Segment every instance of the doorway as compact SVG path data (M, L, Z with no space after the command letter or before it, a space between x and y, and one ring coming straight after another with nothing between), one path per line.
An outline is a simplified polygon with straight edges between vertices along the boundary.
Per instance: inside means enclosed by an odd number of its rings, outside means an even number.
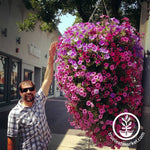
M32 82L32 70L30 70L24 69L24 80L31 80Z
M41 73L41 69L37 67L35 67L34 70L34 80L36 87L37 92L40 88L41 86L40 80L41 82L40 77Z

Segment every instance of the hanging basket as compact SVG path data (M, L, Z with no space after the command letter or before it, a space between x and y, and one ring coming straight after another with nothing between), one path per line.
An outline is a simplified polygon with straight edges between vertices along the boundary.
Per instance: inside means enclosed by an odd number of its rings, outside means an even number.
M95 144L99 147L108 146L113 148L122 146L114 142L110 137L108 133L110 133L115 136L112 129L113 120L114 120L116 116L123 112L129 112L139 117L141 116L142 97L143 91L141 83L142 74L143 58L142 53L143 49L140 44L140 38L134 27L130 25L128 18L123 18L121 23L116 18L109 18L106 16L101 16L101 21L96 23L78 23L71 27L60 37L58 45L58 59L55 61L58 63L56 77L58 85L61 91L65 93L65 96L68 100L66 104L69 113L74 116L71 123L75 128L79 128L86 131L88 136L90 136ZM120 141L116 136L115 138L119 141Z

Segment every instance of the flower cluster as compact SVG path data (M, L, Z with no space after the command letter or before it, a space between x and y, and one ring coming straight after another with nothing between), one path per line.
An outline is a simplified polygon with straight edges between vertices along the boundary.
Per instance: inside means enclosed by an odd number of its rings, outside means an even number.
M65 96L68 100L66 104L67 109L70 114L73 115L73 121L70 123L77 128L87 131L87 135L91 137L94 143L96 143L98 147L108 146L112 148L116 146L119 148L121 146L113 142L108 134L110 132L114 136L112 129L112 123L116 116L122 112L129 112L139 117L141 114L140 110L142 105L142 95L143 91L141 83L143 58L142 53L143 50L140 44L140 38L138 33L131 25L128 18L123 18L121 22L114 18L110 18L106 16L101 16L101 21L96 23L78 23L71 27L60 37L58 45L58 57L56 61L58 63L56 77L59 88L65 93Z

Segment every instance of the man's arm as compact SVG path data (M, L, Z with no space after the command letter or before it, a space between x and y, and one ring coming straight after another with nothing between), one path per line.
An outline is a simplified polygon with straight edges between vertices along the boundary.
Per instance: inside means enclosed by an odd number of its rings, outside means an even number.
M15 138L12 137L8 137L7 140L7 150L15 150Z
M47 65L46 70L44 77L44 80L42 84L41 88L44 94L47 96L49 91L50 86L52 82L53 73L53 69L54 57L56 52L57 42L53 42L50 47L49 52L49 56Z

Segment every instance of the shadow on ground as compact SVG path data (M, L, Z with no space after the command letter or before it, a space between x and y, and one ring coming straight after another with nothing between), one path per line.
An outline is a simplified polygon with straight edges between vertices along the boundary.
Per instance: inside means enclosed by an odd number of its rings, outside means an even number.
M84 139L83 139L78 143L77 144L75 147L72 148L75 150L98 150L95 148L91 148L95 146L94 145L90 138L86 138Z

